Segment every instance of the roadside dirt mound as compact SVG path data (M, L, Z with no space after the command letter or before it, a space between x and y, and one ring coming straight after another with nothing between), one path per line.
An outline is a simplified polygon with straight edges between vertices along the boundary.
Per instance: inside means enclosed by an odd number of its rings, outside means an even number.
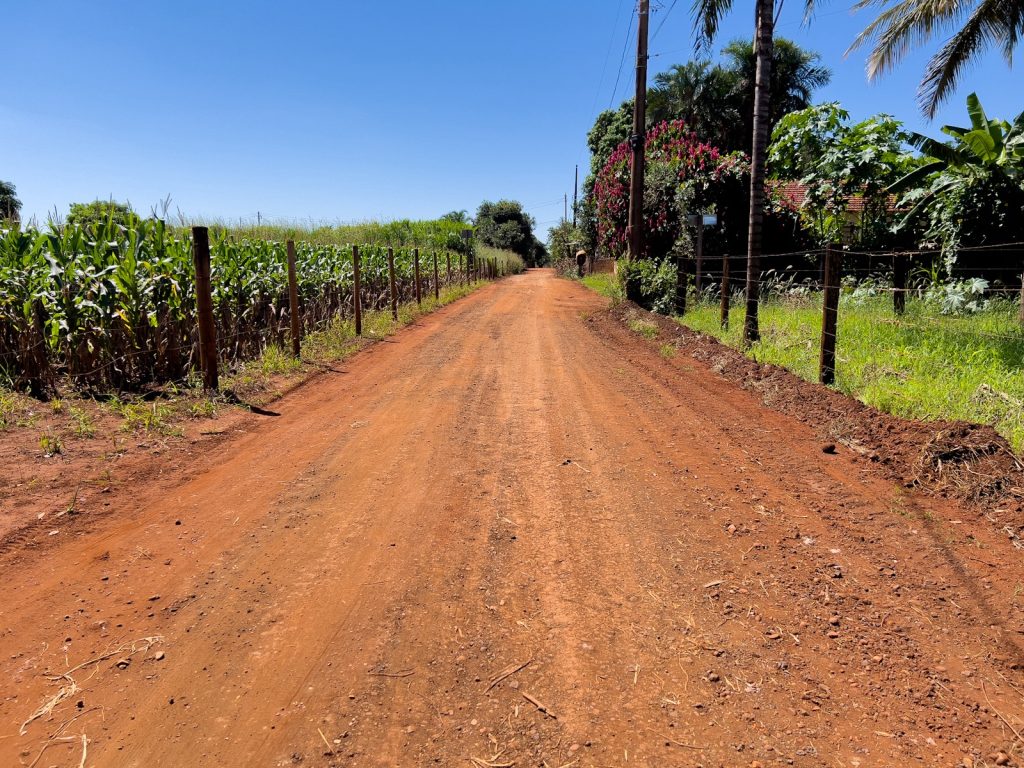
M1024 466L1005 440L990 426L954 421L920 421L897 418L819 384L805 380L780 367L757 362L715 339L682 326L670 319L647 311L630 302L621 302L607 310L610 317L624 324L641 319L657 326L659 334L650 341L660 344L669 343L705 364L726 379L758 393L766 406L813 426L828 448L830 443L839 443L877 463L885 476L909 488L916 487L927 492L973 502L998 502L1014 511L1014 519L1024 525Z

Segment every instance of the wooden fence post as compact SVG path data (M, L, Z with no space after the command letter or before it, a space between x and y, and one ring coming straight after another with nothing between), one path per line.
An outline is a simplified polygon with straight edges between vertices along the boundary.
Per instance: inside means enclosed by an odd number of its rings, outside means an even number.
M722 262L722 273L720 293L720 325L723 330L727 330L729 325L730 299L730 257L724 254Z
M393 248L388 246L389 287L390 299L393 320L398 321L398 302L396 281L394 261L394 253Z
M439 280L438 261L437 252L433 251L434 284L435 300L439 301Z
M703 287L703 239L704 231L703 216L698 216L699 223L697 227L695 255L696 259L695 264L695 292L699 300Z
M824 271L823 311L819 379L822 384L831 385L835 383L835 358L838 307L840 292L841 270L841 254L836 252L832 245L828 245L824 256Z
M357 245L353 245L353 301L355 332L358 337L362 332L361 283L361 268L359 250Z
M452 281L452 277L451 256L450 252L446 252L447 281L447 284L450 285Z
M418 307L422 304L421 285L419 250L418 248L414 248L414 265L415 287L415 296Z
M907 257L902 254L893 254L893 310L896 315L903 315L905 311L906 301Z
M296 268L296 261L295 244L293 240L288 240L286 244L288 268L289 292L289 307L290 311L292 350L294 357L300 358L301 343L300 339L301 333L298 300L298 292Z
M1019 315L1019 319L1022 325L1024 325L1024 270L1022 270L1021 279L1020 306Z
M218 367L216 333L213 314L209 236L207 227L195 225L192 229L195 276L197 320L199 328L200 360L203 375L204 389L211 390L218 390Z
M680 316L684 315L686 311L688 276L686 268L686 260L681 256L676 256L677 278L675 293L675 307L676 313Z

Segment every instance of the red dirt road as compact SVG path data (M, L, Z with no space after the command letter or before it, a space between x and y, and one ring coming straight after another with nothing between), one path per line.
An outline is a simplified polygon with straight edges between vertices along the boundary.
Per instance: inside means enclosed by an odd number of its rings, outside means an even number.
M0 610L0 766L29 766L51 738L36 766L79 766L85 742L89 768L175 766L942 766L1016 763L1024 704L1021 642L1024 568L1008 537L976 511L906 492L875 474L870 463L844 450L825 455L818 436L683 354L670 359L601 312L604 300L543 270L485 287L274 404L278 413L196 461L191 480L116 498L119 509L74 537L0 561L5 588Z

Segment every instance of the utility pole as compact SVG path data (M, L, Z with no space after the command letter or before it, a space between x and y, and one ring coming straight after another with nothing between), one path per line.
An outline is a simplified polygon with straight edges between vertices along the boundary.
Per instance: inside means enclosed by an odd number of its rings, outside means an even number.
M645 170L644 154L648 48L649 0L640 0L639 9L639 18L635 97L632 133L629 139L632 150L633 161L630 178L630 205L628 223L628 231L629 259L639 259L643 253L644 236L643 229L643 194Z
M576 225L578 201L578 163L575 167L574 194L573 220L572 218L573 227L575 230Z
M564 194L563 223L568 220L567 213L567 194Z

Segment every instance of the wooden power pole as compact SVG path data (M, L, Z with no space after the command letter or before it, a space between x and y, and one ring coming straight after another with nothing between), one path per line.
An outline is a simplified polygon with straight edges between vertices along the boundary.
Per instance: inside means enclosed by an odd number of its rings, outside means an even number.
M632 165L630 179L630 204L628 222L628 234L629 258L633 260L641 257L644 251L643 214L643 196L645 169L645 160L644 153L646 133L645 129L648 45L649 0L640 0L637 51L635 96L632 133L629 139L632 150Z
M574 229L576 227L577 219L578 195L578 163L575 167L574 188L574 199L572 223Z

